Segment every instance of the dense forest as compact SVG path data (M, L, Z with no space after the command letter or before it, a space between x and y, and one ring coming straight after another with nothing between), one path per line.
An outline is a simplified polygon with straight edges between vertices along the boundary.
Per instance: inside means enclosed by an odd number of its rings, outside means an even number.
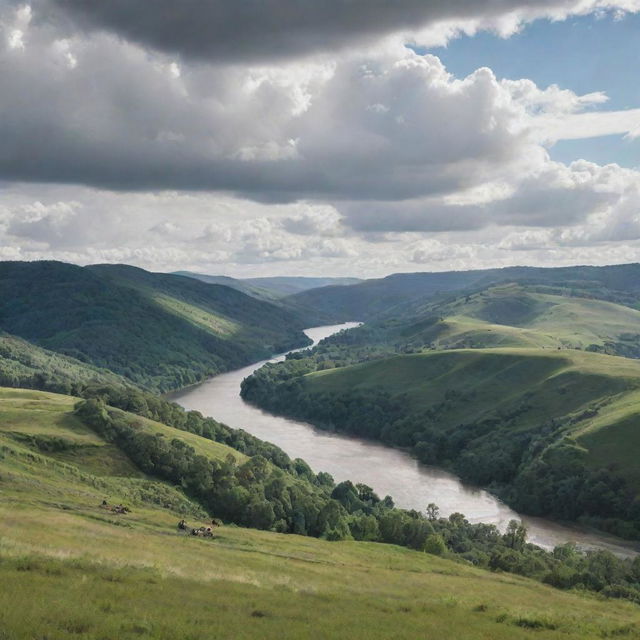
M188 385L220 372L237 367L287 349L307 344L308 340L302 331L308 320L290 311L221 285L207 285L194 279L164 274L153 274L132 267L116 266L79 267L57 262L13 263L0 263L0 329L41 347L112 372L148 389L162 392Z

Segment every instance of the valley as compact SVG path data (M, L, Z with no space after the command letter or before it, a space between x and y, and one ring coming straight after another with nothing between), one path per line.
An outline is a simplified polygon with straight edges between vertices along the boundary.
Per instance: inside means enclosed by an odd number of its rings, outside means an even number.
M475 486L463 483L457 476L440 468L420 463L406 451L378 444L372 439L319 429L303 421L263 412L243 400L239 395L242 381L266 364L283 362L285 355L235 371L226 373L193 387L170 394L169 398L189 410L196 410L206 415L215 413L224 424L249 430L255 436L274 443L293 457L300 457L309 463L313 469L327 471L338 481L352 480L366 483L381 495L391 495L398 506L407 509L423 510L429 502L437 504L442 514L463 513L470 522L494 524L503 531L512 518L520 519L527 525L529 541L548 549L573 540L582 547L606 549L623 556L632 555L640 548L632 543L582 528L565 526L540 518L519 515L490 493ZM305 331L316 344L341 330L357 327L357 322L316 328ZM405 390L416 375L410 374L410 380L398 380L399 387ZM351 382L340 381L338 387L351 389ZM341 374L341 369L322 372Z
M358 290L377 283L330 284L298 293L264 293L126 267L4 263L0 318L0 488L4 496L0 570L30 614L29 619L7 612L0 623L26 638L54 628L59 637L175 637L209 628L232 637L260 637L295 637L298 630L318 623L322 637L344 637L343 630L317 618L330 609L346 625L347 610L371 611L372 626L350 627L350 637L386 637L401 616L405 631L429 618L435 634L458 616L466 637L519 637L534 630L541 637L634 637L639 603L637 430L640 402L640 360L635 358L640 328L635 289L614 289L629 270L601 270L569 286L564 272L537 270L516 281L500 281L503 271L447 275L453 290L413 289L417 274L392 277L395 304L380 308L378 298L359 309L365 321L303 329L310 318L329 318L336 289L363 305ZM194 594L173 624L169 624L161 592ZM176 529L179 519L199 526L212 520L223 525L209 540ZM79 611L73 593L80 580L92 581L91 606ZM57 598L57 614L28 600L34 589L44 598ZM293 602L307 603L310 594L319 599L312 615L297 616ZM214 608L200 591L210 586L219 592ZM579 620L573 612L581 607L589 612ZM23 285L35 278L39 285L28 290Z

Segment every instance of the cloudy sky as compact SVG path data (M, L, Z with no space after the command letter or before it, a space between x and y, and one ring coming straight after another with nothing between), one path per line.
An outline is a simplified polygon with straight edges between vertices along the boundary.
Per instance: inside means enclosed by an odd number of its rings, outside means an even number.
M158 271L182 269L237 276L276 275L345 275L373 277L395 272L477 268L508 265L607 264L640 260L640 0L205 0L34 0L30 3L0 0L0 260L55 258L76 263L123 262Z

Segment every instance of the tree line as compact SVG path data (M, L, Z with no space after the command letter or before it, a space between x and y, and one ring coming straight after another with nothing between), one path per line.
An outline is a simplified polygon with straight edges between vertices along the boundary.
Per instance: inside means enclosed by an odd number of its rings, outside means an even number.
M609 597L624 598L640 603L640 558L632 560L619 559L608 551L581 552L572 544L561 545L550 553L528 542L526 528L514 519L503 534L493 525L469 523L462 514L456 513L444 518L435 504L428 504L424 513L396 508L390 496L381 499L369 486L346 481L336 484L328 473L315 473L301 460L294 460L280 468L260 453L239 464L232 454L223 461L212 460L197 454L193 448L181 440L147 432L133 416L108 406L100 399L94 398L77 403L76 413L84 422L108 441L117 445L144 472L174 485L200 504L211 515L242 526L323 538L329 540L353 540L398 544L415 550L448 557L495 571L506 571L537 579L559 588L580 588L599 592Z

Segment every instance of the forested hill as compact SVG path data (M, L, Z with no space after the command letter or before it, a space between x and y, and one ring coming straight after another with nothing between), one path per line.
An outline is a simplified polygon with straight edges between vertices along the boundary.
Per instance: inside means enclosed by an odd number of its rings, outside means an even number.
M627 291L582 283L583 287L508 283L431 299L407 301L401 307L403 314L384 313L360 327L325 339L313 351L293 354L283 363L266 366L243 382L243 397L270 411L313 422L316 426L372 438L410 450L424 463L449 467L469 483L487 486L519 511L565 519L579 519L617 534L640 539L640 477L638 473L640 401L640 311L631 307L637 283L631 282ZM624 278L610 278L606 284L625 287ZM597 298L626 298L626 305Z
M278 298L274 293L266 289L251 285L247 281L227 276L202 274L188 271L178 271L171 274L192 278L208 284L214 284L223 285L237 290L256 298L272 301Z
M179 276L152 273L124 265L83 267L57 262L0 262L0 329L49 350L107 369L151 390L165 391L189 384L209 376L309 342L302 331L306 320L291 312L224 286L207 284Z
M640 263L600 267L584 266L552 268L516 267L497 269L432 273L401 273L348 286L327 286L299 293L285 298L288 302L315 309L336 322L355 320L366 320L382 313L392 316L405 315L404 305L430 299L440 294L469 290L478 290L494 284L509 282L555 286L578 292L582 295L627 304L636 304L640 296Z

